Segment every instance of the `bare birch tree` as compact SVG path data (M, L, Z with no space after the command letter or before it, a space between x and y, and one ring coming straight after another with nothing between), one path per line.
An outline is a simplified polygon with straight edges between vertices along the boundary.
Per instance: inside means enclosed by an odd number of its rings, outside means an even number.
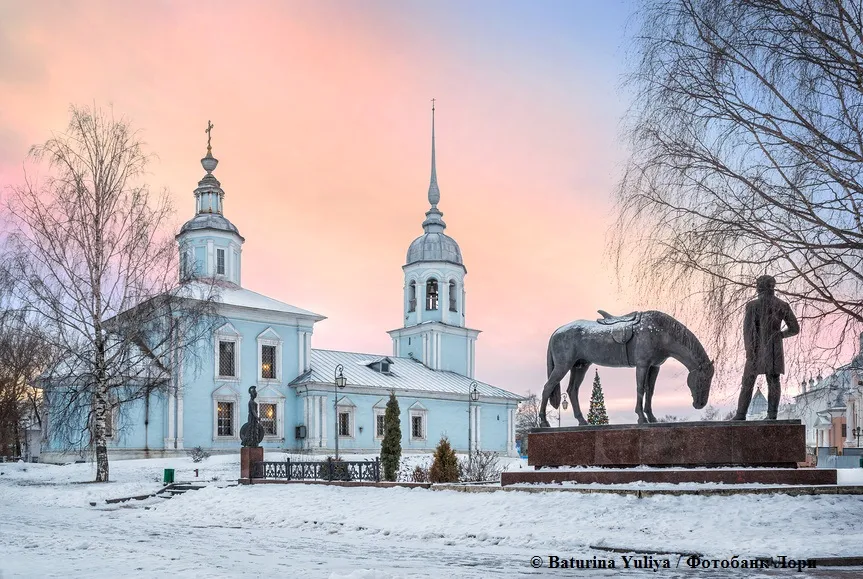
M717 365L736 358L743 302L754 297L753 282L759 274L775 275L779 291L794 305L803 328L797 352L805 352L810 361L837 357L863 326L863 179L863 4L834 0L649 0L639 11L634 68L629 80L634 104L625 124L632 151L617 194L618 216L612 235L612 253L620 276L635 293L683 313L690 308L688 319L706 335Z
M41 176L25 169L24 185L14 188L9 207L14 222L11 240L15 255L16 299L41 319L62 360L43 376L51 436L68 448L85 447L95 451L96 482L109 480L106 426L114 426L114 414L127 403L150 395L155 390L169 388L181 357L195 351L193 347L214 325L213 293L201 284L194 288L178 287L178 252L172 235L165 230L172 212L166 191L155 196L142 181L149 160L139 136L126 121L95 107L72 107L68 130L31 149L28 160L47 173Z

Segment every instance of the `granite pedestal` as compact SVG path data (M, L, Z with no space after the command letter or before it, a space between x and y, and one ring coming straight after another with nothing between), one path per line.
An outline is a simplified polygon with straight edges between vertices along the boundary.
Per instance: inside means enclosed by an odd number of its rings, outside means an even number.
M797 486L812 485L835 485L837 481L837 469L793 469L771 468L697 469L665 468L653 470L631 469L594 469L570 470L550 468L539 471L514 471L502 473L501 486L525 483L542 484L559 484L564 482L578 484L624 484L637 482L654 483L709 483L742 484L793 485Z
M669 467L713 467L728 466L797 468L797 463L805 461L805 427L797 420L766 421L716 421L590 426L535 429L528 434L528 464L537 468L552 466L586 466L627 467L643 465Z
M255 462L262 462L264 459L264 451L263 447L241 447L241 457L240 464L241 474L239 482L242 484L247 484L250 482L254 467Z
M805 461L805 426L798 420L715 421L567 427L535 429L528 434L528 463L537 471L516 471L503 474L502 484L563 482L617 484L639 481L662 483L719 483L738 484L749 483L811 485L836 484L836 470L797 469L798 463ZM601 469L559 470L546 467L605 467ZM657 470L631 469L637 466L657 467Z

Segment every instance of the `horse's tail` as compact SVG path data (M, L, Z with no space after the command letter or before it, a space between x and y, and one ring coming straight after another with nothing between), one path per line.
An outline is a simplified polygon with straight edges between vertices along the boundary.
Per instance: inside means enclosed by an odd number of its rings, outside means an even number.
M549 341L547 352L547 378L550 378L554 368L554 363L552 349L554 335ZM557 409L559 405L561 396L559 381L549 396L549 402L553 408Z

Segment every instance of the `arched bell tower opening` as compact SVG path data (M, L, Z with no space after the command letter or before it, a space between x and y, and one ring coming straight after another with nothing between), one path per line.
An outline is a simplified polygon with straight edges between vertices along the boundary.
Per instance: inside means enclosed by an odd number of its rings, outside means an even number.
M426 283L426 311L434 311L438 310L439 300L439 295L438 291L439 287L438 281L434 278L429 278Z
M410 244L403 269L405 277L403 327L389 332L393 340L393 355L398 356L411 356L434 369L453 371L473 378L474 370L474 343L480 331L466 328L464 279L467 273L458 243L444 232L447 226L439 209L440 191L437 179L434 117L436 108L432 105L432 131L431 174L428 192L429 208L422 223L423 233Z

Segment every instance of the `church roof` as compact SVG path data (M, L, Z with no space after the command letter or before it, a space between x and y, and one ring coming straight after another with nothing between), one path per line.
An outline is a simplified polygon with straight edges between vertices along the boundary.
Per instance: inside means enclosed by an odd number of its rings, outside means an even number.
M206 229L220 230L230 232L240 236L239 231L236 226L221 214L213 213L211 214L201 213L196 215L191 219L184 223L179 232L178 237L190 231Z
M430 232L424 234L413 241L410 246L407 253L406 260L407 265L414 263L428 261L443 261L463 265L463 261L461 251L459 246L455 240L449 236L441 232Z
M766 414L768 407L768 403L759 386L751 401L747 414L748 416L752 416L760 414Z
M311 369L294 380L289 385L296 385L308 383L319 383L332 384L336 366L341 363L349 385L376 388L381 388L381 395L386 395L392 390L407 391L421 393L436 393L461 395L468 397L471 383L476 382L480 400L487 398L505 399L515 402L523 400L522 396L454 372L434 370L411 358L386 356L391 362L388 373L383 373L370 367L369 362L386 358L382 355L311 349Z
M218 283L211 291L210 282L200 281L191 281L181 286L176 290L179 295L196 299L202 299L212 293L217 303L239 307L292 314L297 316L313 318L317 321L324 320L325 316L292 305L230 283Z

